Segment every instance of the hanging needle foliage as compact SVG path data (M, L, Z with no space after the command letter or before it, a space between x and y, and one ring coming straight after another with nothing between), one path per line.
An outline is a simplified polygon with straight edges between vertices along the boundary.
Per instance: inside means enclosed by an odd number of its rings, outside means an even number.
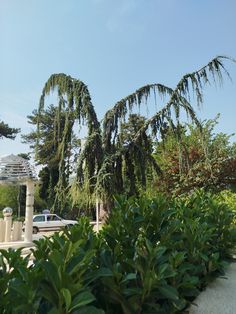
M61 117L62 113L65 114L65 122L61 137L62 139L58 147L59 165L59 176L58 181L55 187L56 194L53 208L64 208L67 197L69 184L70 166L70 150L74 124L76 121L80 124L86 124L88 130L88 134L83 153L83 160L89 176L90 177L94 175L95 166L100 166L102 159L100 124L98 120L92 104L90 95L87 86L81 81L73 78L64 74L53 74L48 80L44 86L40 100L38 112L38 134L40 127L40 115L45 106L45 97L55 90L58 95L58 108L54 123L55 135L55 143L58 139L59 134L56 130L60 130ZM89 151L87 155L85 153Z
M152 155L152 138L160 138L168 127L176 136L177 141L181 140L180 124L181 112L185 113L191 121L201 129L201 125L190 100L195 97L199 107L203 102L203 90L205 86L212 83L222 85L224 75L229 76L224 64L225 60L234 60L224 56L218 56L201 69L183 76L174 89L161 84L152 84L141 87L133 93L117 102L104 116L102 126L98 120L87 86L81 81L64 74L55 74L50 77L43 88L38 110L39 117L45 106L45 97L55 91L58 98L57 112L54 123L55 143L59 135L62 140L58 146L59 166L59 177L55 188L56 194L54 207L62 208L65 204L69 194L75 203L79 192L85 191L89 195L98 197L107 203L109 208L113 193L120 193L137 194L140 188L145 188L148 179L153 170L160 175L161 171ZM72 132L75 125L87 125L87 134L83 148L77 160L76 179L72 188L69 183ZM165 101L165 105L149 119L141 119L139 115L131 116L134 108L138 109L144 105L148 105L149 99L154 99L156 105ZM62 129L61 124L61 113L65 114L65 122ZM126 123L133 124L139 127L129 129ZM124 132L126 132L129 140L124 140ZM40 129L40 119L38 119L38 133Z

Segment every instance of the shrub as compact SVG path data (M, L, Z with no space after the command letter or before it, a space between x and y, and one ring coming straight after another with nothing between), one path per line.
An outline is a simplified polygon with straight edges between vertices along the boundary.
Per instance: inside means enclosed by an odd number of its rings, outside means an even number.
M131 313L141 313L145 308L145 313L150 311L164 311L164 313L170 313L181 310L187 305L187 301L195 297L204 286L212 273L217 271L222 273L224 264L223 260L228 256L234 244L231 234L231 228L233 216L231 210L224 204L220 203L218 197L198 191L188 198L168 199L161 196L155 199L132 199L127 200L122 197L116 199L116 205L108 219L106 226L103 228L102 235L106 243L106 263L110 259L109 265L114 276L112 284L116 286L111 290L111 280L102 280L105 287L104 295L112 296L106 298L107 304L118 297L113 295L118 292L120 309L113 313L118 313L122 311L126 313L123 302L127 303ZM126 275L130 279L125 281ZM119 266L114 270L115 265Z
M1 286L0 313L17 313L21 314L26 313L89 313L100 314L105 313L91 305L95 299L92 293L93 281L97 278L91 274L96 266L94 262L96 254L96 248L99 241L93 231L88 221L82 219L78 226L72 227L70 231L66 230L62 235L55 233L52 237L41 239L35 242L36 248L33 252L35 260L33 265L27 268L27 265L29 257L22 258L19 250L15 251L1 251L0 268L0 284ZM10 272L6 271L8 265L15 271Z
M196 191L188 198L168 199L160 195L155 199L142 198L138 199L121 196L117 197L115 205L102 230L98 235L94 233L88 221L84 218L75 226L61 234L57 233L50 237L35 242L36 248L33 253L35 259L33 265L27 268L29 257L20 257L20 251L2 251L0 257L0 313L89 313L93 314L109 313L113 314L120 313L180 313L196 296L206 285L213 275L222 274L225 265L225 261L230 255L231 251L235 244L232 235L232 230L234 215L231 209L222 201L221 197L207 194L202 191Z

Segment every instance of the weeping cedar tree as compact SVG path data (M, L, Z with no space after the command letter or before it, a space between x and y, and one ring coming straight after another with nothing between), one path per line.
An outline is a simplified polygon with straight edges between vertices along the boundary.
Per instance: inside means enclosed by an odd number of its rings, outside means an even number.
M85 190L90 199L99 198L109 207L113 194L119 192L126 192L131 195L137 193L137 181L145 188L147 171L151 166L159 175L161 171L150 149L146 149L147 137L151 135L156 138L161 138L168 126L176 136L178 142L181 136L180 127L180 115L182 110L192 122L200 128L201 127L191 103L191 97L195 95L198 105L203 104L203 88L212 81L216 84L221 84L223 80L223 74L229 75L224 65L224 61L229 59L235 63L235 60L222 56L217 56L201 69L183 76L174 89L160 84L154 84L143 86L133 93L117 102L112 109L108 110L100 124L93 106L87 86L81 81L64 74L53 74L46 83L43 89L39 104L37 125L38 143L40 139L40 126L42 122L40 117L46 106L45 99L52 91L56 91L58 95L58 102L53 124L54 140L57 145L56 155L58 160L58 178L55 188L55 196L54 207L63 208L70 194L74 202L76 202L72 197ZM150 118L145 120L135 131L134 135L125 143L121 139L121 124L126 122L134 107L141 108L151 96L157 105L161 99L165 99L165 105ZM87 125L87 134L84 146L77 160L76 179L72 186L69 185L68 169L70 168L70 162L67 157L70 150L74 124ZM138 172L136 167L140 168L142 180L137 180ZM40 155L40 146L36 144L36 156ZM65 115L62 128L61 124L61 114ZM130 180L125 180L128 175ZM126 184L126 191L123 189ZM69 190L74 191L69 194Z

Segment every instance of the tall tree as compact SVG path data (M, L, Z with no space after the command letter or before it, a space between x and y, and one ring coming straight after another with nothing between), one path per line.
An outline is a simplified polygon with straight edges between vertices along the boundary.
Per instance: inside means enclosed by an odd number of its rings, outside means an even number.
M38 111L34 110L32 114L28 116L28 120L31 125L35 126L39 125L38 129L22 137L25 143L29 143L33 149L37 149L36 158L37 164L43 166L39 173L41 183L40 185L39 194L43 199L47 201L49 207L53 206L56 195L55 187L56 187L59 179L59 175L60 153L59 149L63 138L63 130L65 126L66 116L65 111L61 111L59 121L56 128L55 127L56 120L58 119L58 108L52 105L51 105L46 110L42 110L39 115ZM64 180L68 185L71 168L72 147L78 146L73 134L72 132L70 142L68 145L69 149L64 153L65 163Z
M71 137L75 123L80 125L85 122L88 132L83 149L78 159L76 179L74 189L79 191L86 186L89 194L100 198L109 203L112 197L127 176L131 175L133 180L129 180L129 191L135 194L137 190L137 178L138 172L134 170L134 163L130 160L131 152L136 161L135 167L139 167L145 175L147 167L151 166L160 171L157 163L149 150L145 150L144 146L140 147L139 143L150 135L157 137L163 136L167 126L176 134L178 141L181 137L180 118L181 111L185 112L194 124L201 128L190 101L192 93L196 96L198 106L203 102L203 88L212 81L221 83L224 73L228 74L223 63L228 58L219 56L197 71L184 75L174 89L160 84L153 84L142 87L133 93L119 101L105 114L102 126L98 121L87 86L81 81L64 74L55 74L50 77L43 88L38 111L38 142L40 138L40 127L42 123L41 118L45 105L45 97L53 91L57 92L59 101L57 108L57 113L53 126L54 133L60 128L60 114L65 111L65 123L62 129L61 140L57 150L57 156L59 163L59 178L56 187L55 202L59 202L62 207L68 193L68 183L66 179L66 155L70 147ZM128 118L134 107L143 107L151 95L157 104L160 98L168 99L165 105L135 131L128 143L121 143L120 138L121 126ZM143 159L139 156L145 156L146 162L143 166ZM40 142L36 151L40 152ZM143 185L145 185L145 180L141 180ZM123 171L125 165L126 171Z

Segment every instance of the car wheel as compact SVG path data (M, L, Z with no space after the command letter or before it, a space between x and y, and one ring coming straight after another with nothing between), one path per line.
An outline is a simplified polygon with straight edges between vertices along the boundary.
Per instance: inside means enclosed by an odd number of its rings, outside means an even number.
M33 227L33 234L37 234L38 232L38 228L37 227Z

